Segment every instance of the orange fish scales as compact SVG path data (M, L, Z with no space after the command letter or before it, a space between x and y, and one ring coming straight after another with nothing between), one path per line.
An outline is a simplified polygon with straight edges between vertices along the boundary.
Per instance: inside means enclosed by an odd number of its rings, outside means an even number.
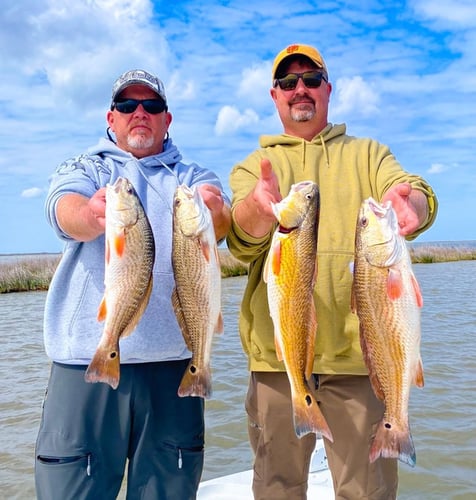
M319 194L317 185L307 180L292 186L289 195L279 203L272 207L280 224L274 233L264 270L264 279L267 284L268 302L271 316L273 321L277 359L283 362L290 384L292 399L294 426L297 437L313 432L332 440L332 434L320 410L309 383L312 371L317 323L313 295L317 269L317 237Z
M360 210L356 228L354 275L352 294L352 308L359 316L361 348L375 395L385 403L385 413L371 446L369 458L373 461L380 457L392 457L414 466L416 458L413 443L409 428L408 406L411 384L423 385L423 374L419 348L420 344L420 308L423 303L417 281L412 272L410 257L404 239L399 235L396 215L390 204L384 207L370 198L364 201Z
M108 184L106 190L105 271L105 289L103 298L99 306L97 318L105 323L102 335L93 358L86 371L84 379L88 382L105 382L116 390L120 377L120 358L119 341L131 333L139 322L147 306L152 289L152 272L155 256L155 247L153 233L142 205L132 185L127 179L119 177L113 185Z

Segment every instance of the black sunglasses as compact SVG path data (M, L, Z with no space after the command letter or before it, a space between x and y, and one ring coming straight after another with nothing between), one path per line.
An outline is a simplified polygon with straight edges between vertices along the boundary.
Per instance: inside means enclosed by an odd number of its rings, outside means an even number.
M139 100L129 98L131 99L119 99L112 104L111 109L112 111L115 107L116 110L122 113L129 114L134 112L141 103L146 112L152 114L158 114L162 112L167 109L166 103L161 99L151 99Z
M308 71L301 73L289 73L281 78L276 78L274 81L274 87L279 85L280 89L285 90L294 90L298 83L300 77L307 88L317 88L321 85L322 79L327 83L327 78L325 74L321 71Z

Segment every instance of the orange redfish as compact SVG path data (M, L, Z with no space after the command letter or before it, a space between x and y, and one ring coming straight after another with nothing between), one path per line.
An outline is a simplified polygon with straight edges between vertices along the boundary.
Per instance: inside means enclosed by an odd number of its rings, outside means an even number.
M119 339L128 336L137 325L147 306L152 289L152 272L155 256L155 249L153 233L142 205L132 185L127 179L119 177L113 185L107 185L106 190L105 267L105 293L98 310L98 321L105 321L103 332L95 354L85 374L85 381L90 382L106 382L114 389L118 387L120 376L120 360Z
M371 444L369 459L373 462L380 457L396 458L412 466L416 464L416 454L409 426L408 407L411 384L423 387L423 371L420 353L420 313L423 302L420 289L411 267L411 261L405 239L399 234L397 216L389 201L383 206L371 198L363 201L359 214L356 229L354 269L352 296L352 307L359 317L361 346L373 389L376 395L385 405L385 412Z
M207 399L211 396L212 390L210 363L213 335L223 331L223 321L221 311L221 271L215 234L211 214L196 186L191 188L181 184L176 190L174 198L172 263L176 285L172 295L173 307L186 344L192 353L192 357L182 379L178 392L179 397L192 396L201 397Z
M317 272L317 239L319 208L319 191L317 185L310 181L304 181L292 186L288 195L282 201L272 206L279 223L273 237L264 270L264 279L267 285L269 307L274 326L276 353L278 360L283 362L290 382L295 433L299 437L313 432L332 441L332 434L309 385L313 366L317 320L313 295Z

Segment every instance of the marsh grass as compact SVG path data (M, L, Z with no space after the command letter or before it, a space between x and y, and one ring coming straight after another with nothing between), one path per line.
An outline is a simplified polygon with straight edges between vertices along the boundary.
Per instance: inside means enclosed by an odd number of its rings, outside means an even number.
M0 293L42 290L47 290L55 270L60 259L60 255L55 254L19 258L15 261L0 263ZM428 245L409 246L412 263L432 263L467 260L476 260L476 248L457 246ZM238 260L226 249L219 249L222 278L246 275L249 267Z
M459 246L419 245L414 247L409 248L410 255L413 263L432 263L456 261L467 260L476 260L476 248Z
M221 272L222 278L238 276L246 275L248 272L248 266L237 259L226 249L220 249L219 253L221 268Z
M54 272L60 259L59 255L50 256L19 258L18 260L5 263L0 263L0 293L26 291L47 290Z

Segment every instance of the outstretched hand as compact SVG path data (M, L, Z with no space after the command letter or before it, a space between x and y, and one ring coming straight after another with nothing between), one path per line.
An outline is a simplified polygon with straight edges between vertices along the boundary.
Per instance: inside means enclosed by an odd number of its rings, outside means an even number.
M262 159L260 164L261 170L261 174L257 182L252 195L258 210L265 217L271 217L274 222L275 216L271 204L279 202L282 198L279 189L278 179L273 171L271 163L269 159Z
M105 220L106 200L106 188L104 187L98 190L89 200L87 204L90 214L90 223L98 232L104 231L106 222Z
M202 184L197 187L203 199L205 204L214 215L221 212L223 208L224 202L221 192L219 188L211 184Z
M260 174L254 187L242 201L237 204L234 213L236 223L248 234L253 237L260 238L268 234L271 230L276 222L276 217L272 208L272 203L278 203L282 198L279 189L279 185L277 177L272 168L271 162L267 159L262 159L260 165Z
M409 235L417 230L421 223L421 217L418 210L420 203L416 203L417 200L413 198L419 198L424 195L420 192L412 189L411 183L400 183L390 188L384 195L382 199L382 204L390 200L397 216L399 227L399 233L403 236Z
M220 240L225 237L228 232L231 222L231 216L230 209L226 203L219 188L211 184L202 184L197 187L205 204L211 212L215 233L217 240Z

